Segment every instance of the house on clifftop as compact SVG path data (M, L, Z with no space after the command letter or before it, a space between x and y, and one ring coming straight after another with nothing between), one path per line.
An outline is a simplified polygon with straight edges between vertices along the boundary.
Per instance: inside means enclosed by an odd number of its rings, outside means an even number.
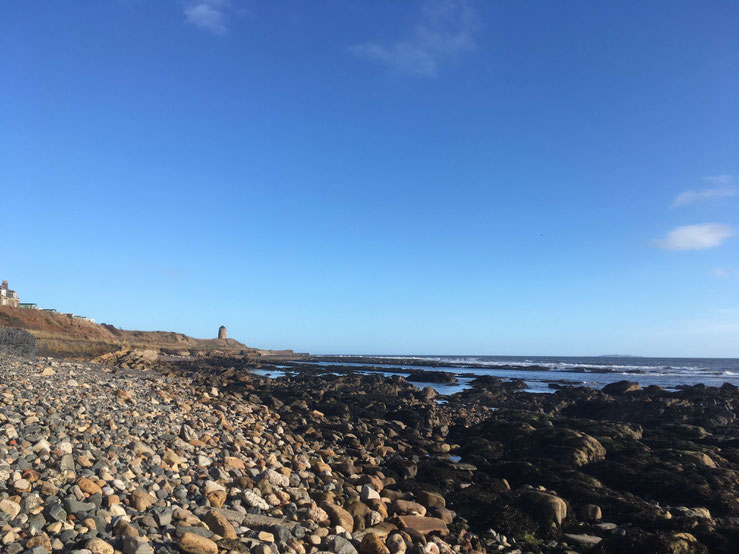
M4 280L0 286L0 306L20 307L20 302L19 297L17 292L9 289L8 281Z
M19 296L17 292L9 289L8 281L4 280L0 286L0 306L7 306L17 308L32 310L36 310L55 313L55 309L42 308L37 303L24 302L20 302ZM91 323L95 323L95 319L77 315L69 313L71 314L61 314L73 319L83 320Z

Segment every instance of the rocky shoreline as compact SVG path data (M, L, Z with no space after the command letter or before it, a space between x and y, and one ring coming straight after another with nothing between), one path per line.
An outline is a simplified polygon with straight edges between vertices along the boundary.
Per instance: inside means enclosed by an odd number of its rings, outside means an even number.
M215 553L219 552L375 554L478 552L739 552L739 432L736 419L738 388L685 387L673 392L623 382L598 390L563 386L550 396L526 393L522 382L478 377L466 391L442 398L431 388L420 389L399 376L345 372L338 375L300 368L277 380L261 377L248 370L274 366L229 358L160 361L143 370L42 358L33 360L0 355L0 548L9 554L77 551L86 554Z

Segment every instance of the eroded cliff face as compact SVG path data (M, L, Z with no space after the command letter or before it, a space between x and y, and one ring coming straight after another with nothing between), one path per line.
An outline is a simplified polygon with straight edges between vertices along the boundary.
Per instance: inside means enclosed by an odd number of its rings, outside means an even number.
M28 332L20 329L6 328L0 328L0 355L3 354L21 357L27 357L31 358L36 356L36 340L35 336Z
M15 308L4 306L0 308L0 328L22 329L32 333L37 339L38 354L82 358L92 358L126 349L152 350L164 355L200 355L212 352L223 354L252 356L269 355L270 351L260 350L249 347L233 339L197 339L180 333L161 331L131 331L119 329L109 324L98 324L69 315L35 310ZM282 351L281 355L290 355L291 351Z

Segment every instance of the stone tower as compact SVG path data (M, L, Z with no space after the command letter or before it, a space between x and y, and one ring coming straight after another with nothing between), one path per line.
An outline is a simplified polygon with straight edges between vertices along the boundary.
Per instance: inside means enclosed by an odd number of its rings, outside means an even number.
M226 327L222 325L219 329L218 332L218 338L221 339L226 339L227 337L227 332Z

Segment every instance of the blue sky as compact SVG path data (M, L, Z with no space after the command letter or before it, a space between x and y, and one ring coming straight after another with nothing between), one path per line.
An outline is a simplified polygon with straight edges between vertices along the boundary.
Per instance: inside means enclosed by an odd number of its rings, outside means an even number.
M51 2L29 0L0 6L0 188L0 273L28 300L127 328L176 330L200 337L214 336L219 324L248 345L324 353L508 354L575 355L614 354L739 357L739 81L739 5L735 2L480 2L452 0L421 2L336 1L142 0Z

